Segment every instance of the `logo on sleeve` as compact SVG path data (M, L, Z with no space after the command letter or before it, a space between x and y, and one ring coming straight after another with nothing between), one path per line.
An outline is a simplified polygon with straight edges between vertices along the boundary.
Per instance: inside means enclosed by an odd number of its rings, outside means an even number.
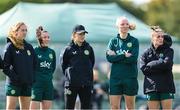
M87 50L85 50L84 53L85 55L89 55L89 51Z
M27 50L27 51L28 56L32 55L31 54L30 50Z
M132 43L130 42L128 42L127 45L127 47L130 47L128 48L132 47Z

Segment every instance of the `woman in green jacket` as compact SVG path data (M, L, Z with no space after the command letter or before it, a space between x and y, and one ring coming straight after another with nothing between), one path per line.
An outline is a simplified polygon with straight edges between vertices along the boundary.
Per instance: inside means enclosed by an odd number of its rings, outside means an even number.
M35 82L33 85L32 89L32 93L31 97L32 99L30 107L30 109L39 109L39 105L40 105L40 109L50 109L51 105L52 105L52 101L54 96L53 95L53 85L52 81L54 70L55 72L56 64L56 58L55 51L52 49L48 47L49 41L50 40L48 32L43 30L44 29L40 26L37 30L37 36L39 44L39 46L35 48L35 52L37 57L37 64L35 74Z
M129 23L126 17L119 17L118 19L117 17L116 25L118 29L118 32L117 37L112 38L109 42L108 48L106 53L106 57L109 62L112 63L110 77L110 87L109 91L110 97L110 101L111 109L119 109L120 107L120 100L123 95L125 99L126 109L135 109L135 95L137 95L138 89L137 73L138 73L137 65L137 61L139 50L139 44L138 40L129 34L128 31L131 30L135 29L135 25L129 24Z

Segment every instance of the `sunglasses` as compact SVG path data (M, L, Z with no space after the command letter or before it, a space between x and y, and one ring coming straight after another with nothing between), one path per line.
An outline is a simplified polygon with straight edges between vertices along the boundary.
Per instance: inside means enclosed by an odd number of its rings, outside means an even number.
M164 38L164 36L163 35L159 35L155 38Z
M19 31L23 32L27 32L27 29L22 29Z

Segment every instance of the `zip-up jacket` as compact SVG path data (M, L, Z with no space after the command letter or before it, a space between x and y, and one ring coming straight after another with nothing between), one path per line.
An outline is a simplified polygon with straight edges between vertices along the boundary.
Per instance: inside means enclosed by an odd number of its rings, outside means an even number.
M137 60L139 52L139 44L138 40L129 34L128 35L126 39L121 39L119 34L118 33L117 37L111 39L109 42L108 46L107 51L110 50L115 52L117 54L115 55L108 55L106 52L106 57L109 62L112 63L111 68L111 75L110 77L114 79L134 78L137 78L138 71L137 66ZM125 51L132 54L133 55L129 57L125 57Z
M144 81L144 93L156 92L165 93L175 93L175 88L174 84L172 71L173 61L174 52L172 48L170 48L172 41L170 37L169 36L165 36L164 39L164 44L156 49L155 49L153 45L145 51L142 55L140 59L140 68L145 76Z
M56 65L56 58L55 51L47 47L36 47L35 49L35 53L37 57L37 65L35 73L35 77L36 81L39 81L48 82L52 80L54 71L55 71Z
M34 80L34 74L36 62L36 58L34 50L32 46L33 45L31 45L25 41L24 42L24 49L20 49L16 48L12 42L8 39L8 42L5 47L4 54L3 53L4 57L3 59L4 61L4 65L3 72L8 76L7 79L7 83L10 84L17 86L26 85L32 85L32 84Z
M61 64L63 72L65 75L67 79L65 82L65 86L74 86L78 87L83 86L92 86L93 84L93 68L95 61L94 53L92 47L86 42L83 43L82 46L79 46L77 45L72 41L65 49L63 53L62 52L61 60Z

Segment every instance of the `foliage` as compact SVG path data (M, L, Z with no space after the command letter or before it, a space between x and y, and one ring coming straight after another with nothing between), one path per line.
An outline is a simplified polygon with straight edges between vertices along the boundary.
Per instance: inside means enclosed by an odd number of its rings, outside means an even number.
M178 0L152 0L148 5L147 3L148 10L145 16L146 17L145 22L151 25L160 25L164 30L173 35L180 38L180 28L178 24L180 24L180 7L178 6L180 3L180 1Z

